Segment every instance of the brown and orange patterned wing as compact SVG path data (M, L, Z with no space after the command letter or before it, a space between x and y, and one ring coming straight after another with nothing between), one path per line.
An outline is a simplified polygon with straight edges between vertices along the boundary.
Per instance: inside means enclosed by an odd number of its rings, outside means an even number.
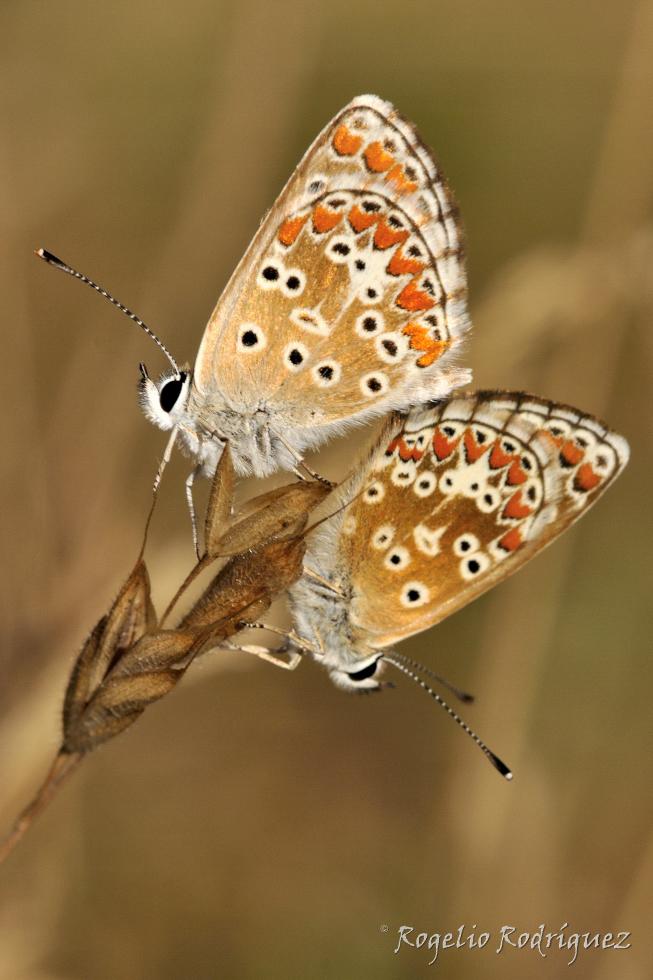
M345 590L353 590L349 621L366 645L381 648L437 623L518 569L587 511L627 464L629 451L626 441L594 418L572 408L524 394L483 392L454 398L432 409L413 411L403 423L397 419L376 446L366 465L359 468L340 491L344 500L360 494L336 519L338 528L325 524L320 538L310 544L306 562L324 574L335 573Z
M365 417L443 395L469 378L469 373L446 363L469 326L461 236L456 207L441 171L410 125L390 105L374 96L360 96L338 114L313 143L261 227L221 297L205 331L193 376L199 398L209 401L218 394L240 413L263 402L275 413L280 425L303 426L335 423L358 415Z

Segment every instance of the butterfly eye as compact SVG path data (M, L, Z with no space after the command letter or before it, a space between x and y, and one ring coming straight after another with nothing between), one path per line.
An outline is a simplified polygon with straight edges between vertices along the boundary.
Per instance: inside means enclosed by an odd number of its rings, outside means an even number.
M159 394L160 408L167 413L171 412L177 402L179 396L185 385L187 375L183 371L179 376L165 382L160 389Z
M356 672L348 672L347 676L352 682L357 683L368 679L374 676L377 670L378 664L378 660L375 660Z

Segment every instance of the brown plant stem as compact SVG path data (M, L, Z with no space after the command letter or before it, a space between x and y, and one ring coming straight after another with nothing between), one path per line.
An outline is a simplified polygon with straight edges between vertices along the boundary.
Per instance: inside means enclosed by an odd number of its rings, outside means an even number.
M42 785L30 803L24 808L15 822L13 827L0 843L0 865L7 858L31 826L38 815L46 808L63 784L76 769L85 755L81 753L66 753L60 752L56 757Z

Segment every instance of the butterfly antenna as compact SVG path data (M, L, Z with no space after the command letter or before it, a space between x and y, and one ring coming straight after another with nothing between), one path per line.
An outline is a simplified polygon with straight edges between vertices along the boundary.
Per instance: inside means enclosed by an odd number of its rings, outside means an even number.
M35 254L54 267L70 275L91 287L132 320L154 341L164 354L174 369L178 377L181 373L176 361L163 343L151 329L135 314L111 295L110 293L87 277L65 263L55 255L40 247Z
M431 677L456 696L461 701L467 703L472 703L475 699L473 695L463 690L422 664L393 650L392 656L397 660L405 665L413 668L418 671Z
M408 667L392 656L385 654L382 658L391 664L398 670L410 678L429 694L452 718L475 743L486 756L498 772L508 780L513 779L513 773L503 761L499 759L454 710L421 678Z

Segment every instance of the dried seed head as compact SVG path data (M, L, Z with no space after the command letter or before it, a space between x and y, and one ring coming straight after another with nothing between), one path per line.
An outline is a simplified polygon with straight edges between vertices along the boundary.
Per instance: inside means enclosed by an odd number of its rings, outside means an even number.
M204 629L225 620L229 620L236 616L242 617L243 608L254 603L263 603L262 612L269 605L273 597L283 591L301 575L305 546L302 539L295 538L288 541L281 540L271 541L252 552L234 557L219 572L180 624L181 629Z
M144 563L140 558L120 591L108 614L101 618L87 639L75 663L68 685L64 700L63 720L64 740L77 722L111 667L122 651L129 649L142 636L155 625L156 618L151 601L149 577Z
M239 518L222 536L216 543L215 555L228 556L240 554L251 550L274 538L283 540L298 535L305 528L310 512L330 493L330 488L318 482L297 482L274 490L254 499L240 511Z
M164 696L179 682L182 672L174 670L163 670L154 672L122 676L109 676L103 683L76 723L65 736L63 750L69 753L90 751L131 725L140 715L148 705Z

